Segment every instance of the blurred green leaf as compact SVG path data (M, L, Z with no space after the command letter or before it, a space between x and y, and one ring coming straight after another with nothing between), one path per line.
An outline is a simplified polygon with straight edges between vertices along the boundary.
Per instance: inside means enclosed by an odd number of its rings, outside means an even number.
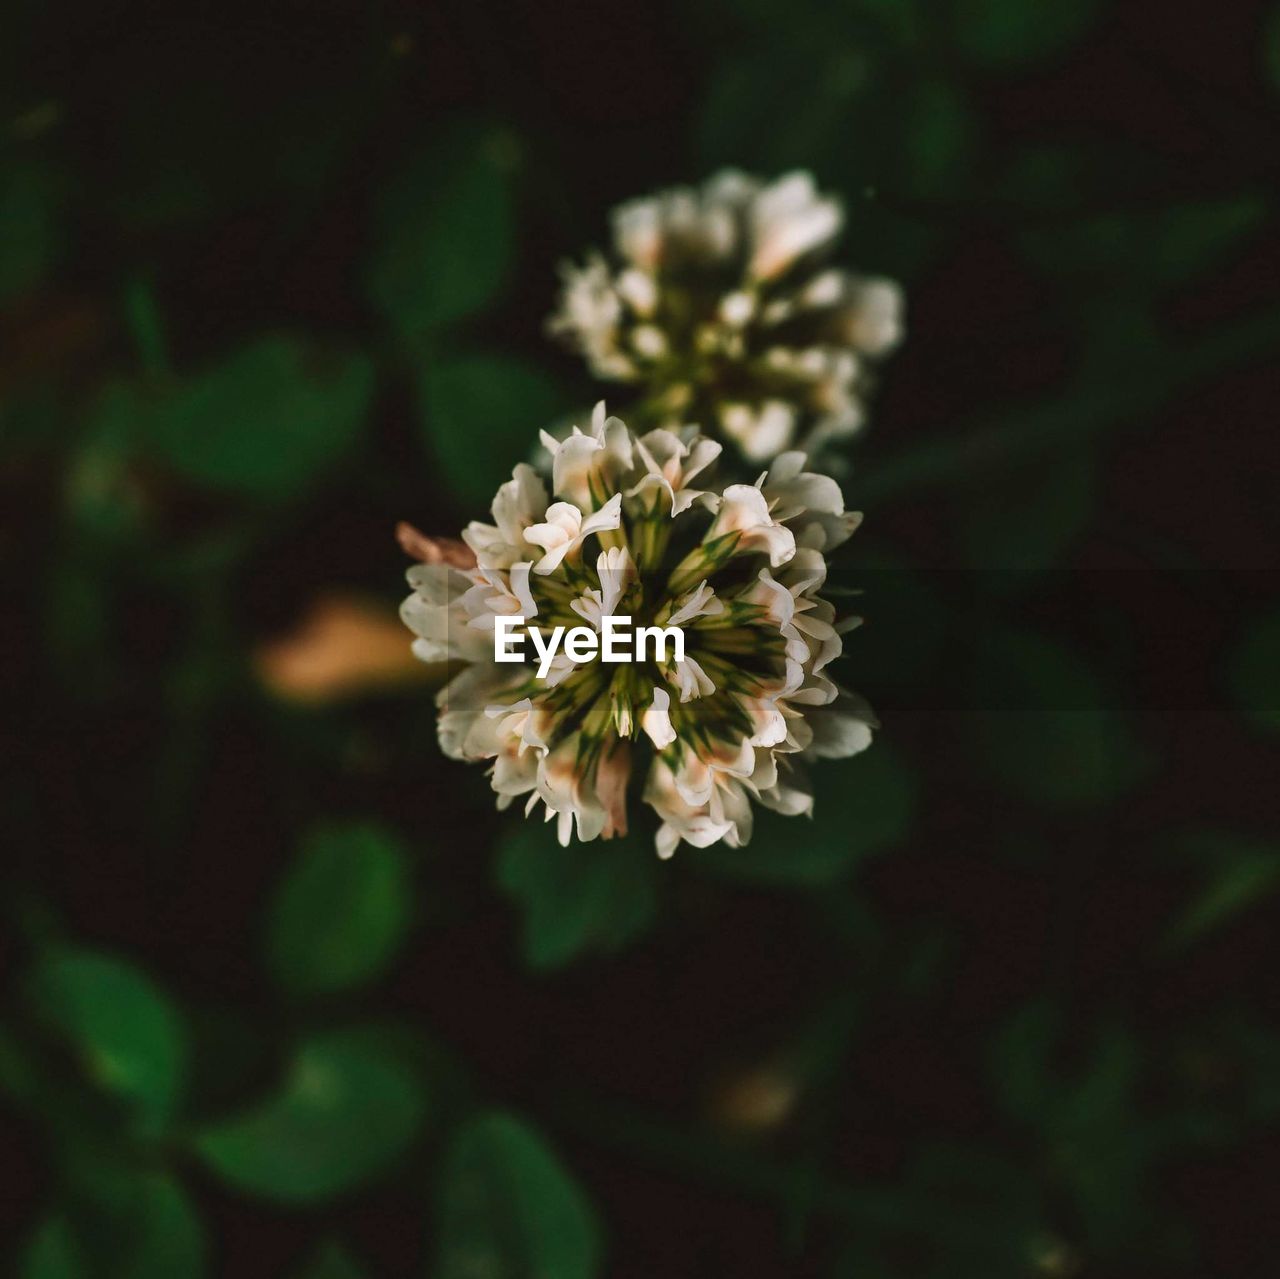
M1255 196L1246 196L1173 206L1162 211L1155 219L1154 234L1146 242L1150 253L1152 274L1163 282L1171 284L1183 283L1212 268L1248 234L1263 222L1268 212L1266 202Z
M756 165L755 154L765 136L760 127L767 114L766 96L752 92L757 73L755 59L740 54L719 59L711 72L695 129L697 149L703 166L709 168L722 164Z
M1106 307L1098 308L1086 294L1073 299L1074 318L1079 332L1078 374L1080 385L1085 388L1101 388L1144 377L1158 384L1171 356L1154 297L1146 287L1138 285L1131 289L1118 287L1111 295ZM1087 448L1087 433L1082 433L1075 445Z
M160 1123L171 1117L182 1088L186 1054L183 1027L176 1009L146 975L123 961L86 951L56 951L41 961L31 976L30 991L33 1002L44 1019L64 1034L76 1049L87 1073L98 1085L133 1102L146 1117Z
M366 1272L356 1262L345 1249L335 1243L329 1243L322 1246L311 1261L298 1274L297 1279L365 1279Z
M108 210L131 232L146 236L162 229L211 221L288 200L303 208L306 197L325 190L373 114L379 95L367 78L367 59L355 41L341 66L323 57L292 60L288 76L280 74L281 44L261 29L254 39L202 40L199 59L191 60L181 24L149 35L149 74L135 78L104 125L111 166L103 189ZM322 42L323 15L317 15L311 35Z
M254 1096L261 1080L270 1078L273 1060L272 1046L261 1033L251 1013L224 1005L210 1006L196 1005L189 1010L190 1065L188 1086L189 1108L194 1113L215 1114L234 1109L244 1098Z
M1059 1030L1060 1016L1047 1000L1037 999L1020 1008L999 1030L992 1043L990 1055L990 1074L1000 1102L1008 1115L1031 1127L1037 1127L1047 1115L1055 1040Z
M747 882L798 885L821 885L846 876L863 860L899 844L907 837L918 806L918 785L910 769L882 736L855 758L824 766L817 772L814 817L786 817L757 807L751 841L737 850L720 844L688 853L698 863L726 877Z
M61 395L61 388L46 381L30 385L21 385L6 393L3 426L6 455L12 465L29 455L44 453L51 447L63 446L73 432Z
M892 61L882 56L885 3L878 4L881 11L870 23L854 23L849 8L819 7L823 26L776 22L772 8L765 37L757 47L721 58L713 71L694 131L703 169L731 165L774 174L803 166L819 176L822 187L844 197L850 225L857 228L857 266L903 280L916 276L940 238L937 223L904 214L896 201L881 205L876 196L881 189L938 182L944 170L955 171L957 156L971 145L974 121L956 90L932 80L924 89L907 88L887 71ZM793 107L779 119L776 102L788 101ZM885 118L900 122L893 130L882 127Z
M924 80L914 86L907 104L904 146L908 190L919 196L955 195L956 188L965 186L977 140L977 120L967 101L954 85L941 80Z
M428 1116L438 1114L446 1117L468 1111L474 1106L474 1085L468 1067L451 1046L426 1031L421 1023L387 1022L364 1027L361 1036L367 1051L385 1061L394 1061L409 1076L417 1082L428 1103Z
M1036 142L1015 151L1008 157L1002 174L993 181L993 193L997 198L1030 208L1046 211L1071 207L1078 202L1086 180L1086 156L1080 148Z
M497 129L470 123L452 128L418 156L387 188L380 202L375 229L375 250L369 274L369 293L403 340L414 346L435 327L457 321L491 304L509 272L513 249L514 212L511 173L517 158L515 139Z
M13 1100L27 1106L33 1105L34 1085L34 1073L28 1049L10 1027L0 1023L0 1087Z
M1133 1103L1141 1059L1136 1038L1124 1028L1112 1026L1100 1035L1092 1056L1077 1082L1064 1089L1061 1108L1055 1113L1051 1139L1051 1151L1058 1175L1070 1188L1088 1240L1109 1250L1124 1246L1147 1214L1143 1202L1151 1147Z
M1225 1053L1228 1066L1220 1082L1230 1094L1229 1103L1232 1109L1241 1112L1250 1135L1260 1126L1274 1124L1280 1117L1280 1035L1274 1025L1247 1014L1236 1013L1231 1016L1226 1026L1215 1026L1205 1050L1213 1054Z
M63 1216L48 1219L41 1224L28 1244L19 1267L20 1279L84 1279L90 1272L69 1223Z
M1030 407L1024 403L997 411L963 431L934 432L920 443L900 450L862 478L857 488L858 505L865 509L908 494L914 497L929 487L954 483L957 478L995 473L1015 461L1107 429L1138 420L1170 403L1178 393L1252 360L1267 358L1280 338L1280 309L1267 311L1216 326L1210 335L1174 346L1160 371L1146 366L1133 376L1094 381Z
M601 1272L601 1229L589 1201L540 1136L523 1122L505 1113L493 1112L472 1118L458 1132L438 1174L436 1194L436 1232L440 1243L434 1279L466 1279L483 1273L491 1279L588 1279Z
M515 358L470 353L431 361L422 373L419 391L427 444L438 463L445 486L460 505L487 509L500 485L510 478L514 464L529 460L538 445L538 431L551 423L567 407L554 381L535 365Z
M1191 944L1274 893L1280 886L1280 848L1232 834L1201 833L1181 841L1205 863L1204 880L1194 898L1169 926L1165 939L1168 946L1178 948Z
M280 986L295 993L312 994L349 988L379 975L403 940L410 922L412 895L410 864L404 849L391 832L370 823L321 827L310 834L282 886L270 922L269 951L271 968Z
M50 664L61 685L81 699L108 694L116 683L113 656L112 628L113 582L101 569L80 556L67 554L50 566L44 582L45 626Z
M772 39L760 47L720 59L713 71L696 128L696 142L704 166L738 165L766 172L778 172L800 166L843 179L856 190L877 180L881 163L880 134L856 128L856 114L873 90L875 63L864 46L846 37L827 41L810 29L801 41L785 43ZM779 120L774 106L779 99L792 104L784 120ZM770 94L760 93L760 84L767 82L774 87Z
M994 69L1015 67L1057 55L1079 40L1096 19L1100 6L1099 0L1077 0L1073 3L1044 4L1031 0L955 0L954 19L957 40L963 54L977 64Z
M908 1186L921 1200L940 1265L926 1272L941 1279L962 1276L1020 1275L1029 1273L1027 1266L1034 1242L1043 1230L1043 1209L1035 1179L1027 1176L1025 1168L1002 1155L978 1146L930 1142L914 1157L907 1171Z
M537 970L554 969L588 953L611 953L626 945L647 928L655 914L657 859L651 840L634 833L623 839L571 842L567 848L557 844L553 826L527 821L512 827L499 843L496 858L496 874L500 888L520 906L523 914L522 951L527 964Z
M824 1279L897 1279L897 1272L880 1253L873 1241L866 1239L865 1232L851 1229L849 1240L843 1241L830 1268L822 1272Z
M1047 274L1065 280L1065 288L1083 293L1085 305L1096 292L1099 281L1105 278L1127 286L1141 280L1145 289L1147 272L1143 267L1144 248L1137 243L1139 232L1133 217L1127 214L1109 213L1079 217L1063 225L1034 228L1023 232L1019 238L1020 249L1031 263ZM1116 274L1122 263L1124 274Z
M1041 457L1003 477L997 494L989 484L969 493L960 526L966 564L974 569L999 571L989 578L998 586L1019 584L1036 571L1051 568L1088 526L1094 514L1096 495L1096 461L1092 450L1086 446Z
M969 728L977 764L1019 796L1053 807L1080 808L1109 802L1135 785L1149 770L1149 755L1133 734L1128 719L1111 704L1112 697L1091 669L1073 652L1056 641L1028 631L992 627L978 637L979 649L973 660L970 674L972 703L982 709L970 713Z
M246 1193L285 1203L302 1204L321 1201L363 1185L379 1175L416 1140L425 1119L426 1103L420 1084L398 1057L389 1053L376 1035L356 1029L319 1034L301 1047L279 1094L248 1114L206 1127L195 1136L195 1150L227 1183Z
M1267 215L1266 203L1252 195L1170 205L1151 212L1106 214L1086 217L1065 226L1025 231L1019 241L1028 257L1047 272L1067 277L1073 285L1092 291L1099 280L1145 282L1166 288L1181 286L1216 266L1249 232L1261 224Z
M119 383L109 388L97 410L94 427L103 431L137 427L150 450L170 467L198 484L259 499L284 499L302 492L350 448L363 422L374 386L371 362L361 354L319 353L294 336L274 335L261 338L201 374L151 389Z
M154 1174L141 1178L127 1213L119 1222L114 1266L110 1273L114 1279L196 1279L205 1273L206 1248L203 1227L184 1191L177 1183L162 1175Z
M874 21L880 30L892 36L906 46L918 42L926 25L925 16L916 0L848 0L850 7Z
M72 1182L76 1169L104 1145L120 1141L120 1114L115 1100L87 1087L79 1072L67 1069L65 1063L51 1059L48 1042L31 1034L31 1026L24 1027L25 1034L0 1024L0 1089L15 1106L40 1125L50 1150L51 1162L56 1164L63 1185ZM154 1127L144 1120L137 1135L145 1139L154 1138Z
M893 202L887 204L880 201L874 184L859 189L859 201L851 212L851 219L856 223L860 248L857 257L858 264L894 279L908 282L919 278L945 241L937 222L911 216Z
M51 169L31 164L6 164L0 161L0 251L0 307L18 298L39 283L55 262L62 249L62 234L58 219L59 182Z
M1142 1060L1137 1039L1123 1025L1108 1025L1095 1037L1091 1052L1082 1060L1075 1034L1060 1058L1065 1032L1063 1013L1046 999L1038 999L1017 1012L994 1039L989 1064L991 1077L1006 1112L1039 1137L1042 1155L1051 1169L1050 1175L1066 1183L1085 1222L1087 1238L1110 1249L1123 1244L1145 1214L1141 1201L1152 1147L1133 1105Z
M1099 1037L1092 1056L1074 1086L1059 1093L1063 1121L1069 1126L1079 1127L1097 1125L1105 1129L1114 1126L1116 1120L1130 1118L1129 1099L1137 1083L1140 1065L1139 1047L1135 1037L1124 1027L1108 1026Z
M1274 5L1265 21L1262 45L1265 68L1274 89L1280 90L1280 5Z
M858 670L875 679L877 688L913 695L937 674L954 641L951 634L955 624L933 583L899 552L869 539L850 556L849 579L866 593L857 600L856 611L865 613L868 620L847 639L844 650L857 662ZM887 619L912 617L913 625L906 627L885 624Z
M99 438L85 440L70 458L65 480L65 501L68 517L91 555L135 547L149 517L148 501L131 462L127 442Z
M1233 700L1246 717L1258 727L1273 733L1280 732L1280 611L1275 611L1255 621L1230 653L1227 660L1227 681Z
M169 362L165 329L154 284L146 277L137 277L128 283L124 291L122 309L141 364L148 374L159 376L169 372Z

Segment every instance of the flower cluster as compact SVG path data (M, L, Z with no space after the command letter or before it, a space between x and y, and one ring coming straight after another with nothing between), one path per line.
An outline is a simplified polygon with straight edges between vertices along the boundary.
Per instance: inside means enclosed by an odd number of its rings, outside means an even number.
M804 761L853 754L868 745L874 720L864 702L836 686L827 672L855 618L839 621L824 591L827 552L850 536L860 517L846 511L836 481L804 470L804 455L784 452L755 485L715 483L711 476L722 447L693 433L656 428L638 437L600 405L587 432L543 441L552 454L550 494L537 471L522 463L494 497L491 523L471 523L460 542L436 541L404 529L401 542L421 560L407 574L413 590L401 609L420 659L463 664L438 696L440 742L450 758L487 762L500 808L524 796L528 812L543 804L563 843L625 834L632 791L659 817L658 852L668 857L680 843L744 845L752 833L752 801L786 814L808 813L813 806ZM683 628L685 660L669 654L615 666L558 653L544 680L530 666L494 661L495 618L510 615L541 627L594 625L614 613L640 624Z
M831 440L853 433L862 423L868 363L892 350L902 335L902 299L897 285L885 279L860 277L823 263L845 220L839 201L818 193L809 174L795 173L768 184L734 171L725 171L696 188L677 188L625 204L613 213L613 254L591 254L582 265L566 265L561 300L549 327L583 354L597 377L636 384L644 394L633 418L667 428L693 421L732 442L748 461L763 462L796 445L813 456Z

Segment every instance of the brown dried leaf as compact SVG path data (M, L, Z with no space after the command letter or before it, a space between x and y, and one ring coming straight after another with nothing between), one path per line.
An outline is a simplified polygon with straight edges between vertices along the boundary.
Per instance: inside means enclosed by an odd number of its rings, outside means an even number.
M297 628L283 638L259 646L253 655L253 666L266 689L283 700L319 704L402 684L425 682L443 675L443 664L423 664L411 652L412 637L393 610L349 595L332 594L319 597Z
M461 569L475 568L476 562L474 552L463 542L457 539L429 537L407 522L401 521L396 528L396 538L403 551L411 557L427 564L445 564Z

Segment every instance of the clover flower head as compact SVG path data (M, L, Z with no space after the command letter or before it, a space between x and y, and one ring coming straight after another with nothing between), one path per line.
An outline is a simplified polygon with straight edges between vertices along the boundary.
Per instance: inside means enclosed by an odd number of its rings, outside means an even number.
M838 687L827 673L847 628L823 594L827 554L857 527L833 479L805 471L803 454L784 452L754 485L718 484L712 474L721 445L688 432L657 428L637 437L600 405L588 430L545 441L552 454L550 491L534 469L522 463L494 498L491 523L472 523L459 542L430 539L402 526L401 542L419 561L407 573L412 592L401 607L419 658L460 664L438 696L440 742L447 756L487 763L499 808L522 799L529 814L541 806L563 842L625 835L632 805L646 804L658 817L657 850L668 857L682 841L701 847L720 841L736 847L749 841L755 803L792 815L812 811L806 761L852 754L868 746L875 721L865 702ZM680 627L686 644L682 661L670 646L623 664L577 658L564 646L540 677L533 663L497 662L493 642L498 617L517 618L547 631L586 625L600 632L608 615L630 617L634 626Z
M798 171L770 183L729 170L695 188L675 188L622 205L613 215L613 251L564 266L560 304L548 327L583 354L597 377L639 385L645 397L638 411L657 426L696 421L731 442L748 461L766 461L798 444L810 453L857 430L863 420L869 365L892 350L901 338L903 303L898 285L883 278L861 277L824 263L845 222L840 202L817 191L810 175Z

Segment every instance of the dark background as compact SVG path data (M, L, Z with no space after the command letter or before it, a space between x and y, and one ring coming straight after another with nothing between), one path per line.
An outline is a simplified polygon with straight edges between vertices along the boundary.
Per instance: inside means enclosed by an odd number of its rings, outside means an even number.
M1268 1275L1276 1256L1277 976L1277 403L1280 398L1280 10L1257 5L870 0L613 5L481 3L432 5L11 6L0 42L0 397L6 716L0 1237L22 1276L659 1276ZM481 773L440 758L431 688L396 656L397 518L445 535L476 515L542 425L607 393L543 335L560 259L604 242L612 205L732 163L769 175L804 166L848 204L842 261L904 282L909 338L885 368L868 430L850 447L846 497L868 515L839 569L866 591L849 675L885 720L872 751L822 774L815 823L764 821L752 846L656 862L643 838L559 851L494 806ZM298 1103L299 1061L323 1062L349 1089ZM471 1139L494 1111L513 1114L534 1149ZM601 1247L558 1258L532 1222ZM326 674L301 688L287 674L318 645ZM339 634L307 628L318 599L348 621Z

